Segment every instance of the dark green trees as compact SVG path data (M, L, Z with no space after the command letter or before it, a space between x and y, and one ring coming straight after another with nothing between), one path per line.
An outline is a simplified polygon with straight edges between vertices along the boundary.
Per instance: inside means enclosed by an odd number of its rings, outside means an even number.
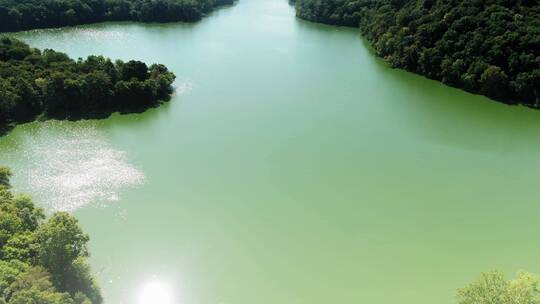
M512 103L519 103L534 107L540 107L540 0L474 0L470 1L448 0L296 0L297 16L308 20L338 25L359 26L365 37L370 41L378 55L383 57L394 67L406 69L466 90L483 94L497 100Z
M123 21L127 20L147 22L153 22L194 21L198 20L216 6L227 4L232 4L232 0L0 0L0 32L24 30L38 28L56 27L105 21Z
M42 210L36 207L28 197L13 195L9 189L10 170L0 166L0 303L19 304L37 303L42 304L100 304L102 299L99 288L90 273L90 269L86 261L88 254L86 245L89 239L87 235L83 233L76 219L67 213L56 213L46 221Z
M141 61L117 62L113 63L110 59L99 56L91 56L84 60L74 61L64 54L50 50L40 51L32 48L20 41L3 37L0 41L0 127L10 122L19 122L33 120L39 115L46 117L75 119L106 116L115 111L126 112L142 110L155 105L161 100L167 100L173 91L172 87L175 77L164 65L156 64L149 67Z
M311 0L294 0L297 17L311 21L335 25L352 26L356 27L359 23L361 9L366 5L363 1L341 0L323 0L319 1Z

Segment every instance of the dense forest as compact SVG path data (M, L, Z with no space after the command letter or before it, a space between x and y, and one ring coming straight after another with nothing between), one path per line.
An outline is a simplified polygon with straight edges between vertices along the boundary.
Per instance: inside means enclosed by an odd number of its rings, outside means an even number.
M12 173L6 167L0 167L0 303L19 304L98 304L102 302L100 290L90 272L90 268L86 260L88 256L87 243L90 239L80 228L76 219L67 213L60 212L54 214L46 220L42 209L36 207L29 197L22 195L14 195L10 190L9 180Z
M117 111L124 112L139 111L158 104L160 100L167 100L173 92L172 84L176 76L163 65L155 64L148 67L145 63L138 61L117 61L113 63L110 59L99 56L89 56L86 60L73 61L66 54L47 49L42 51L30 47L19 40L8 38L0 38L0 128L5 128L11 123L27 122L39 117L64 119L95 118L103 117Z
M297 16L307 20L335 25L358 26L365 37L369 40L377 54L381 56L394 67L401 68L441 81L446 84L489 96L494 99L510 103L518 103L533 107L540 107L540 0L472 0L468 1L454 0L296 0Z
M233 0L0 0L0 32L25 30L37 28L45 28L66 26L107 21L121 21L166 22L182 21L189 22L198 20L212 9L221 5L232 4Z

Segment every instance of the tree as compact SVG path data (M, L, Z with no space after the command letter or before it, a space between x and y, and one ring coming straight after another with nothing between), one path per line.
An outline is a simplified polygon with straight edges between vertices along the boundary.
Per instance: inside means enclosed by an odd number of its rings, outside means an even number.
M458 290L458 304L540 304L540 277L526 272L519 272L516 279L508 281L502 272L494 271L493 272L483 273L478 281Z
M84 302L86 299L92 303L101 303L103 300L100 289L96 281L91 274L90 267L85 257L79 256L72 264L72 271L66 274L67 281L69 285L66 290L75 296L79 297L78 302Z
M140 81L143 81L149 78L147 65L143 62L132 60L125 63L120 66L120 70L122 79L126 81L132 80L134 78Z
M85 113L99 113L101 109L104 109L110 106L109 104L112 98L114 93L111 78L106 72L99 70L88 73L84 76L83 80L85 84L83 93L86 98L86 102L82 106L82 111Z
M37 263L50 271L54 285L60 290L66 290L69 286L68 274L73 273L74 269L73 263L80 257L84 257L88 256L87 246L86 245L89 239L88 235L84 234L78 224L77 219L65 212L55 213L47 222L40 226L36 232L36 237L38 246L37 253Z
M41 222L45 218L42 208L38 207L34 204L29 196L25 195L18 195L13 198L12 205L14 207L13 211L16 212L17 216L20 220L20 230L24 232L32 231L36 230Z
M11 172L6 168L0 166L0 303L6 304L100 304L102 300L101 292L95 280L92 276L86 258L88 254L86 247L88 236L82 232L76 219L67 213L55 213L47 222L43 223L44 216L41 208L36 207L28 196L12 194L9 188L9 179Z
M16 103L13 109L13 119L17 121L28 121L33 119L37 114L41 112L41 104L39 98L38 90L33 86L29 80L22 77L17 77L14 84L14 89L20 97L20 101Z
M12 175L12 173L10 169L9 168L0 166L0 186L6 187L8 188L10 187L10 183L9 182Z
M35 236L33 232L23 232L15 235L8 239L5 245L0 251L2 258L9 261L14 260L22 261L26 263L31 263L36 256L36 243Z
M485 94L490 97L497 98L502 98L507 91L508 85L508 77L500 67L494 66L490 66L482 73L480 80L481 86L482 84L481 92Z
M4 121L4 122L11 118L12 112L16 105L20 100L19 95L15 91L10 82L5 79L0 78L0 122Z
M13 282L17 279L16 278L30 266L20 261L14 260L8 261L0 260L0 299L4 299L9 293L9 288Z
M17 278L11 285L9 289L11 294L9 304L75 304L73 300L68 293L63 293L57 292L51 282L49 273L43 267L32 267L20 274Z

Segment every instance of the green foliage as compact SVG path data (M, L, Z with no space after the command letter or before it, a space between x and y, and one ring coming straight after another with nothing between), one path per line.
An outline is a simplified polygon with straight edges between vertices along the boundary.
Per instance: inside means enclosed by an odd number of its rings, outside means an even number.
M100 303L102 300L98 286L90 274L90 268L85 259L88 255L86 244L90 239L80 228L76 219L69 214L64 212L57 212L36 230L36 241L38 245L37 256L37 263L49 270L51 274L52 281L58 290L66 291L74 295L78 292L82 293L94 303Z
M25 233L30 231L34 231L43 217L42 209L35 207L28 197L22 196L13 196L8 189L0 189L0 257L6 254L6 250L9 250L11 245L9 242L12 237L18 238L20 233Z
M73 294L76 303L83 303L87 302L92 303L101 303L103 300L101 295L99 286L96 280L91 274L91 270L86 258L82 256L78 256L71 264L70 271L65 274L67 284L66 290Z
M12 298L9 302L11 304L67 304L74 304L74 302L67 293L62 293L47 291L42 291L36 288L32 288L27 290L22 290L14 294Z
M12 174L9 168L4 167L0 167L0 187L10 187L9 181L12 175Z
M43 304L74 304L74 301L69 294L64 292L62 293L56 290L50 280L50 277L46 269L39 267L32 267L20 274L17 278L11 285L9 289L9 304L32 304L36 303Z
M145 63L133 60L125 63L121 61L113 63L110 59L100 56L90 56L85 60L74 61L65 54L49 50L39 51L18 40L3 37L0 41L0 126L33 120L39 115L49 118L71 119L101 117L106 116L115 111L125 112L138 111L157 105L160 100L167 100L173 92L172 87L175 77L165 66L158 64L148 67ZM5 181L9 176L9 172L0 172L0 185L8 186Z
M504 71L500 67L494 66L490 66L485 69L481 76L480 81L482 87L481 92L486 95L491 97L498 98L504 97L504 95L507 90L508 78Z
M8 261L0 260L0 299L4 299L10 292L10 287L20 274L27 270L29 266L21 261L13 260Z
M129 20L147 22L165 22L184 21L189 22L198 20L216 6L233 3L233 0L0 0L0 32L25 30L29 29L55 27L106 21L124 21Z
M55 213L47 221L43 222L45 218L42 209L36 207L28 196L13 195L7 186L0 186L0 303L15 304L99 304L103 301L99 287L91 274L90 268L86 260L88 256L87 245L89 238L80 228L76 219L67 213ZM4 173L5 178L3 184L9 185L10 170L0 166L0 172Z
M519 272L516 279L510 281L506 280L503 273L496 271L493 272L483 273L478 281L458 290L458 304L540 304L540 277L526 272Z
M294 1L297 12L297 16L303 19L323 23L335 25L356 26L359 24L360 12L364 5L363 1L339 0L298 0Z
M449 0L297 0L295 5L298 17L312 21L345 26L359 26L365 37L370 41L378 55L382 57L394 67L401 68L439 80L447 84L485 95L497 100L512 103L519 103L534 107L540 107L540 0L519 0L515 1L499 0L484 1L480 0L467 1Z
M69 279L65 274L73 272L73 263L79 257L85 257L89 255L86 247L89 237L83 233L79 226L77 220L66 212L60 212L54 214L48 221L41 225L36 232L36 237L38 245L37 260L40 265L48 269L51 273L54 283L59 289L66 290Z
M23 261L29 263L35 258L37 254L36 250L37 250L35 235L34 233L29 231L24 231L16 234L7 240L6 244L2 247L1 252L1 256L6 260L16 260Z

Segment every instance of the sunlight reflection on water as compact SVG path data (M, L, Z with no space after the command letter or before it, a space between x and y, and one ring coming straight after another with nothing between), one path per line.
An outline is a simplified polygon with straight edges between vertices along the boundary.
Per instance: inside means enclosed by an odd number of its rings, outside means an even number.
M10 160L8 164L12 167L15 173L20 176L23 185L17 187L17 191L25 192L33 196L35 201L54 211L72 211L94 202L109 202L119 200L119 192L122 187L141 184L145 181L143 173L128 163L126 152L115 149L111 146L101 132L91 123L50 122L38 123L37 127L30 132L25 132L18 138L17 159Z
M152 280L144 285L140 291L138 299L138 304L173 304L173 294L172 289L169 285L157 280Z

